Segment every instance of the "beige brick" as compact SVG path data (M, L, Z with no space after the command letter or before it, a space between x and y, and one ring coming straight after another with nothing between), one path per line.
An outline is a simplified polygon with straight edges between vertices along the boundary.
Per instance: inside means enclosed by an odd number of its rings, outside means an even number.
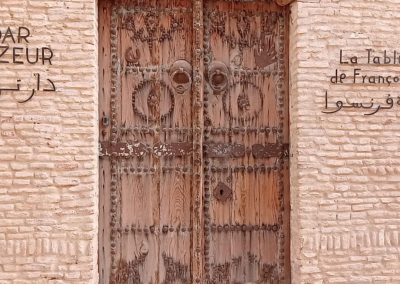
M399 201L394 193L398 191L399 171L400 157L397 153L400 143L397 109L378 113L374 116L366 116L355 110L348 110L328 115L321 112L324 107L324 94L327 89L333 101L341 99L355 101L384 99L388 93L397 96L398 85L380 86L371 84L363 86L330 84L329 80L336 68L350 73L353 68L361 68L364 73L376 73L399 74L400 65L375 66L365 65L353 66L339 63L340 48L344 53L358 55L360 61L366 60L366 48L372 48L377 52L398 50L400 39L394 35L400 32L399 20L400 12L399 0L369 1L345 0L297 0L291 6L290 57L291 109L290 113L292 150L291 179L292 213L291 217L292 267L292 283L399 283L396 265L400 266L399 252ZM309 212L314 212L314 219L310 220ZM308 204L305 211L303 204Z
M39 72L44 83L48 77L54 81L58 90L55 94L39 92L31 101L25 104L18 104L14 97L6 93L1 93L0 114L0 284L46 283L96 283L97 267L96 252L88 250L89 244L94 251L97 223L93 217L97 211L95 198L97 168L96 145L92 142L96 140L97 70L96 0L68 0L64 1L52 0L2 0L0 7L0 26L4 36L4 27L10 26L14 31L20 26L27 26L31 32L28 47L46 46L54 50L53 66L0 64L1 82L12 82L19 77L23 83L34 82L33 73ZM79 200L83 195L84 203L68 204L68 209L75 211L74 218L61 220L60 211L62 193L71 187L75 189L69 192L72 200ZM74 266L65 275L65 267L73 262L65 257L69 254L76 255L79 242L86 244L80 252L89 258L81 260L75 257ZM71 171L85 169L85 174L75 176ZM84 194L90 191L92 198L91 202ZM76 232L73 240L66 232ZM80 141L72 145L68 145L72 141ZM76 221L84 222L77 227ZM92 237L88 240L88 229Z

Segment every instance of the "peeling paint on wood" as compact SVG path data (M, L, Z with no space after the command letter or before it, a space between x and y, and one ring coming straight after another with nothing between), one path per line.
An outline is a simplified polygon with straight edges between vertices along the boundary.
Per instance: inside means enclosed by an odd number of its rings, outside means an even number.
M125 157L131 157L136 156L138 157L143 156L148 153L148 150L146 145L142 143L135 143L131 144L127 143L117 143L115 144L107 142L103 142L98 146L100 146L99 153L100 153L100 157L108 156Z
M193 144L189 142L182 142L180 143L170 143L166 144L158 143L154 145L153 150L154 155L161 157L170 156L177 157L189 155L192 153L193 149Z
M246 149L244 145L239 144L217 143L208 143L205 147L205 151L208 158L239 158L244 156L246 151L245 152Z

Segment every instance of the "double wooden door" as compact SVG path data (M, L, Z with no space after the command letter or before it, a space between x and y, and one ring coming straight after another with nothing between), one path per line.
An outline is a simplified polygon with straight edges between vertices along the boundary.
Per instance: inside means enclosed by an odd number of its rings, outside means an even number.
M116 0L99 2L100 78L100 220L99 249L100 283L290 283L288 174L287 11L272 1L182 0Z

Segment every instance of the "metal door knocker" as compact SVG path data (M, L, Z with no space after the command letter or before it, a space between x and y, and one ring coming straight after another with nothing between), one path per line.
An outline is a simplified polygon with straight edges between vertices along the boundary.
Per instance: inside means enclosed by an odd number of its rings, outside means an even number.
M133 50L132 47L130 47L126 50L125 54L125 58L127 62L127 65L131 65L135 66L139 65L140 53L139 49Z
M170 69L170 76L172 84L173 87L178 94L182 94L191 88L192 79L191 76L191 72L192 68L190 63L185 60L179 60L174 63Z
M210 85L213 90L218 93L225 91L227 88L229 83L228 78L229 71L227 66L222 62L212 62L209 68L209 72L208 76Z

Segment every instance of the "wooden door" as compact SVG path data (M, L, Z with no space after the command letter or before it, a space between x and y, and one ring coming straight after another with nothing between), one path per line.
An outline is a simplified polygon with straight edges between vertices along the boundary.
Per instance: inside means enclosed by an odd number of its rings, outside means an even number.
M287 11L271 1L181 0L116 0L99 2L100 80L100 220L99 249L100 283L290 283L289 235L288 139L287 52Z

